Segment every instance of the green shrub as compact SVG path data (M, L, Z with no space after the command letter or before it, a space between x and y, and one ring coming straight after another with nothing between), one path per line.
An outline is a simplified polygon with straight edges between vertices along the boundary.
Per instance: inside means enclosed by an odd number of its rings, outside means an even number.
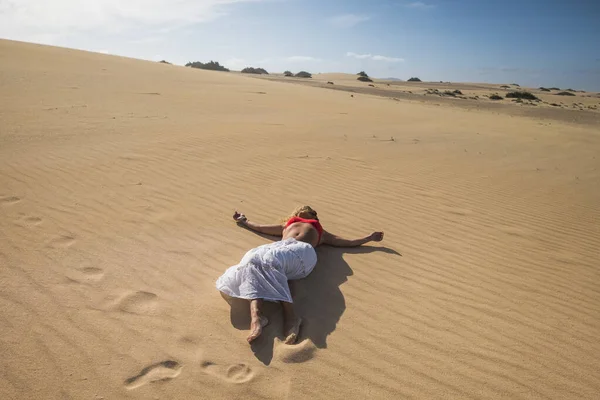
M566 91L563 91L556 93L556 95L565 96L576 96L576 95L570 92Z
M260 74L267 74L269 73L265 70L266 69L260 68L247 67L243 69L242 68L241 73Z
M374 82L367 76L362 76L362 75L357 78L357 80L358 80L362 82Z
M210 70L229 72L229 69L228 69L221 65L217 62L211 60L211 61L207 63L203 63L198 61L194 62L189 62L184 66L188 67L201 69Z
M368 79L368 76L366 72L364 71L362 71L356 74L362 77L367 77Z
M408 82L423 82L417 77L411 77L411 78L406 81Z
M312 78L312 75L309 73L305 71L300 71L295 75L296 77L305 78Z
M497 94L491 94L493 95L489 96L489 99L494 100L502 100L503 98L503 97Z
M532 93L524 91L513 91L515 92L510 92L506 94L506 98L524 99L531 100L539 100L539 98L532 94Z
M288 77L292 77L293 75L294 74L290 71L285 71L284 74L284 76Z
M549 89L544 87L540 87L539 90L546 92L550 92L551 90Z

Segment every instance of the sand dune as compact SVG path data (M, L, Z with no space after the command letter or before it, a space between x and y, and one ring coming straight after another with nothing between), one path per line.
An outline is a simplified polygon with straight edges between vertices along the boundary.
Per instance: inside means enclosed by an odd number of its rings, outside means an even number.
M598 272L600 233L600 142L598 127L462 108L344 92L84 52L0 40L0 282L0 368L0 399L117 398L306 399L318 398L595 399L599 392L600 276ZM304 202L317 209L326 229L344 236L360 236L380 228L387 234L381 245L352 249L318 248L319 262L313 274L299 284L296 303L306 322L297 346L282 344L280 308L272 303L265 310L271 321L262 338L251 347L245 342L249 320L236 303L231 309L214 288L214 280L250 248L270 240L239 228L229 220L235 208L259 222L271 223Z

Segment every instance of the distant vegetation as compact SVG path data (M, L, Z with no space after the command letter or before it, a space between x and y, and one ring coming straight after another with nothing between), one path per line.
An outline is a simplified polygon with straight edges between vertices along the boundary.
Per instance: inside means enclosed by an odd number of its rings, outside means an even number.
M463 95L463 93L459 90L449 91L451 90L447 90L445 91L441 94L447 96L456 97L458 95Z
M544 87L540 87L539 90L546 92L550 92L551 90L549 89Z
M160 63L167 64L171 64L171 63L165 60L161 60L161 61L158 62Z
M304 71L300 71L295 75L296 77L305 78L312 78L312 75L308 72Z
M423 82L417 77L411 77L411 78L406 81L410 82Z
M505 89L510 89L510 86L506 85L502 85L502 86L499 87Z
M242 68L241 73L258 74L268 74L268 73L265 69L261 68L260 68L247 67L243 69Z
M290 71L285 71L284 74L284 76L289 77L293 77L293 73Z
M571 92L576 92L576 90L569 88L565 90Z
M565 96L576 96L575 94L567 91L562 91L557 93L556 94L556 95Z
M510 92L506 94L506 98L524 99L531 100L539 100L539 98L532 94L532 93L524 91L513 91L515 92Z
M211 60L211 61L207 63L203 63L198 61L194 62L189 62L184 66L189 67L203 69L207 70L222 71L229 72L229 69L228 69L221 65L217 62Z
M357 74L358 75L359 75L357 79L358 80L362 82L373 82L372 79L370 79L366 72L362 71Z
M515 86L520 87L520 85L516 83L512 83L511 85Z
M550 90L561 90L561 89L557 87L554 87L550 88Z
M502 100L503 98L503 97L497 94L491 94L493 95L489 96L489 99L494 100Z

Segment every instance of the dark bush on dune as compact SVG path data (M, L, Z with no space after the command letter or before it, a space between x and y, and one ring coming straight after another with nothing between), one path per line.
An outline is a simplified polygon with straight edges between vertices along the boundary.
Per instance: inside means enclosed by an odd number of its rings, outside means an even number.
M362 82L374 82L367 76L360 76L356 79Z
M284 76L288 77L292 77L293 75L294 74L290 71L285 71L284 74Z
M550 90L561 90L561 89L557 87L554 87L550 88Z
M368 74L364 71L362 71L358 73L356 74L362 77L368 77Z
M502 100L503 98L503 97L497 94L491 94L493 95L489 96L489 99L494 100Z
M458 95L463 95L463 93L459 90L449 91L451 90L447 90L440 94L448 96L455 97ZM438 90L436 90L431 93L433 94L438 94L440 93L436 91Z
M260 68L247 67L243 69L242 68L241 73L260 74L267 74L269 73L265 70L266 69Z
M514 86L520 87L520 85L515 83L510 84Z
M411 77L411 78L406 81L408 82L423 82L417 77Z
M576 96L575 94L567 91L562 91L557 93L556 94L556 95L565 96Z
M571 92L576 92L576 90L569 88L565 90Z
M305 71L300 71L295 75L296 77L305 78L312 78L312 75L309 73Z
M211 61L207 63L203 63L198 61L194 62L189 62L184 66L189 67L201 69L208 70L220 71L229 72L229 69L221 65L217 62L211 60Z
M502 85L502 86L499 87L505 89L510 89L510 86L506 85Z
M550 92L551 90L549 89L544 87L540 87L539 90L546 92Z
M536 96L529 92L523 91L517 91L513 92L510 92L506 94L506 98L524 99L531 100L540 100Z
M161 60L161 61L158 62L160 63L167 64L171 64L171 63L165 60Z

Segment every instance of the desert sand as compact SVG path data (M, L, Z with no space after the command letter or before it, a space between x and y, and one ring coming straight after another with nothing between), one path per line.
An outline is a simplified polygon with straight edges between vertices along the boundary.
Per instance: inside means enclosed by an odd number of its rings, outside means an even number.
M575 118L522 113L523 107L511 104L503 108L465 107L438 100L352 92L244 76L11 41L0 42L0 399L500 399L596 399L600 390L600 272L600 137L596 111L570 111L592 117ZM300 282L295 303L305 322L297 345L283 345L280 307L274 303L265 308L271 322L254 346L245 342L249 322L244 310L231 309L214 288L215 279L249 249L272 240L237 227L230 217L236 208L258 223L274 223L301 203L315 207L326 230L352 239L383 229L385 241L356 249L318 248L319 261L312 275ZM473 91L495 93L497 86L474 85ZM421 83L421 92L434 85Z

